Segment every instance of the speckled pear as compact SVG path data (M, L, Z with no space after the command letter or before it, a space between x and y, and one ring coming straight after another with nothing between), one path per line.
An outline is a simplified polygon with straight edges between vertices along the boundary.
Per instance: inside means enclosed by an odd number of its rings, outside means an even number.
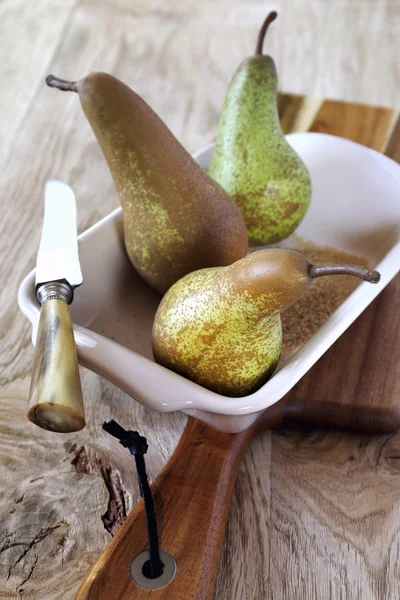
M122 204L125 244L129 258L143 279L162 294L182 276L198 268L228 265L247 254L247 235L245 223L239 209L225 191L200 168L163 122L143 99L123 83L111 75L95 72L77 82L68 82L49 75L46 80L48 85L66 91L74 91L78 93L85 114L95 134L109 166Z
M352 275L373 283L379 282L380 274L365 267L350 265L333 265L315 266L305 256L292 250L275 248L257 251L227 267L207 268L189 274L172 286L160 303L153 327L153 351L156 362L217 393L232 397L245 396L255 391L267 381L274 371L280 358L282 338L280 313L302 296L317 276L343 274Z
M281 130L277 106L277 75L274 61L271 57L262 54L263 40L269 24L276 18L277 13L271 12L267 18L260 31L255 55L248 58L240 65L231 82L226 95L220 119L217 139L208 173L234 198L241 210L246 222L250 244L257 245L275 243L289 236L297 227L305 215L311 199L311 180L306 166L287 141Z

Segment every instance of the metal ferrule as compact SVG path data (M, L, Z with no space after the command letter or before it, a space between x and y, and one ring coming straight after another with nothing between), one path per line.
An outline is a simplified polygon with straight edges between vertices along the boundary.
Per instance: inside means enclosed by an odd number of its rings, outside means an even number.
M73 296L73 292L72 287L68 283L64 282L50 282L42 285L36 290L36 295L38 302L42 305L49 300L57 299L65 301L68 305L72 300Z

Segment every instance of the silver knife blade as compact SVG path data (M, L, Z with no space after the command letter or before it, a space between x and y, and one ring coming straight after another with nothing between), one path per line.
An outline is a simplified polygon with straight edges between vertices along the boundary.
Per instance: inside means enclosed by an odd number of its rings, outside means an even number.
M36 285L64 279L74 288L82 284L83 280L79 261L77 235L76 212L75 196L71 188L63 182L55 180L48 180L45 185L45 210L42 235L37 257L36 276Z

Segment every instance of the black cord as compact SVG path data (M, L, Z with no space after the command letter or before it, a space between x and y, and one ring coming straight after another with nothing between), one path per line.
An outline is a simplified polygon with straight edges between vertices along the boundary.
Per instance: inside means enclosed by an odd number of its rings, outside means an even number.
M147 452L148 446L146 438L141 436L135 431L127 431L116 422L112 420L108 422L104 422L102 426L105 431L117 438L124 447L128 448L135 459L140 491L141 495L144 499L147 526L150 561L150 568L147 575L151 578L157 578L163 573L164 567L160 557L159 543L156 517L152 493L149 485L146 471L144 455Z

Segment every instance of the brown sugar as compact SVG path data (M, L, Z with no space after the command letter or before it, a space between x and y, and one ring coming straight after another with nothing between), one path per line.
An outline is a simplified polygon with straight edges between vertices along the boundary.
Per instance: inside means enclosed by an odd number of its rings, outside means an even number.
M322 277L315 280L306 295L285 311L282 315L283 340L282 359L286 358L312 337L315 332L327 321L330 316L356 288L362 282L354 277L340 275L329 277ZM337 264L341 263L348 264L356 264L368 266L368 260L363 257L349 254L343 251L327 246L319 246L311 242L307 242L296 236L291 247L305 255L315 264Z

